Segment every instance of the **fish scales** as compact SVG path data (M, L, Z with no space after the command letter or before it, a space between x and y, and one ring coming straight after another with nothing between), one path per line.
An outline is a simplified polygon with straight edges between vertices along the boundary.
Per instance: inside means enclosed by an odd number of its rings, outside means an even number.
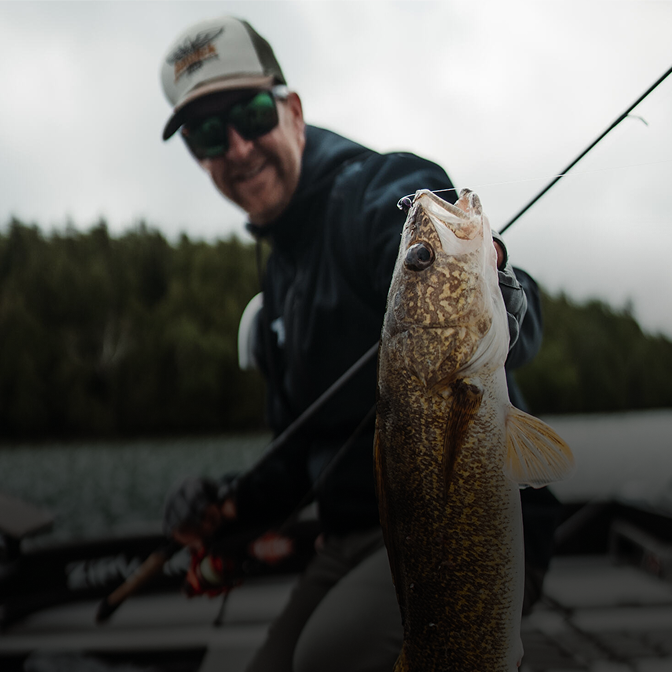
M523 652L519 634L524 581L522 524L519 483L537 486L570 473L571 451L549 427L530 426L531 418L509 405L503 365L508 351L508 323L497 280L495 248L477 196L465 189L455 207L425 189L416 193L404 229L389 295L379 354L375 460L380 514L404 628L404 643L395 670L515 670ZM539 446L531 458L525 439ZM515 417L516 427L506 422Z

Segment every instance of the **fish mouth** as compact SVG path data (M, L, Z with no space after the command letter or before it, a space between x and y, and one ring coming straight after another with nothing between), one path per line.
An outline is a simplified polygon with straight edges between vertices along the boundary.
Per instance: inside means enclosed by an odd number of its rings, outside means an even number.
M455 205L444 200L429 190L419 190L414 197L413 205L420 209L427 217L432 224L441 242L443 250L450 253L459 253L462 247L461 242L467 243L478 239L482 236L483 224L482 209L479 198L475 193L465 189L460 193L460 197Z

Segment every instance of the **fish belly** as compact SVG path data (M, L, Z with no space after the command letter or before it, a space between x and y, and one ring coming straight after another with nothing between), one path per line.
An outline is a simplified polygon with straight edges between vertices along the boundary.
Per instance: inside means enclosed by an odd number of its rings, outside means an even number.
M523 653L519 634L524 582L522 522L518 487L503 474L504 429L496 409L497 400L486 394L480 408L460 438L458 447L445 442L447 419L460 411L451 407L456 400L431 394L408 378L401 394L397 386L391 406L383 391L379 404L377 454L376 460L381 501L381 517L404 626L404 643L396 670L516 670Z

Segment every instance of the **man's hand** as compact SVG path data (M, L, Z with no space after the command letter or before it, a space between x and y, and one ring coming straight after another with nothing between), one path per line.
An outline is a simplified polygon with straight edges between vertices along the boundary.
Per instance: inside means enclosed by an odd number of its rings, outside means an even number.
M166 497L164 508L163 523L164 533L194 551L199 552L203 549L206 543L223 524L236 518L236 507L234 498L228 491L227 484L219 485L211 479L196 477L188 477L173 487Z
M184 589L188 596L203 595L213 596L230 591L240 581L233 559L212 555L209 543L223 524L236 518L236 504L230 487L234 477L232 473L226 476L219 484L211 479L194 477L186 478L174 486L167 495L164 507L163 523L164 533L191 550L191 563L185 580Z
M505 260L505 254L501 246L497 241L493 241L497 256L497 269L501 269L503 264Z

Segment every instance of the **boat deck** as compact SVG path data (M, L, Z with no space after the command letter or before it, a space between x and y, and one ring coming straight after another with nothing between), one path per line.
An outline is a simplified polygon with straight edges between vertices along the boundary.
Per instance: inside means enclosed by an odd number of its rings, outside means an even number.
M294 577L253 579L232 593L226 605L223 625L214 625L222 601L202 598L187 600L177 594L142 595L129 600L104 627L93 623L97 602L74 603L43 610L10 627L0 638L0 660L6 670L156 670L158 660L160 670L243 670L256 647L262 642L269 622L287 600ZM672 584L632 566L616 565L606 556L573 556L555 558L545 583L545 597L523 621L522 634L525 650L522 671L672 671Z
M614 565L607 557L556 557L545 581L545 597L523 621L522 634L525 649L522 671L672 671L672 585L635 567Z

